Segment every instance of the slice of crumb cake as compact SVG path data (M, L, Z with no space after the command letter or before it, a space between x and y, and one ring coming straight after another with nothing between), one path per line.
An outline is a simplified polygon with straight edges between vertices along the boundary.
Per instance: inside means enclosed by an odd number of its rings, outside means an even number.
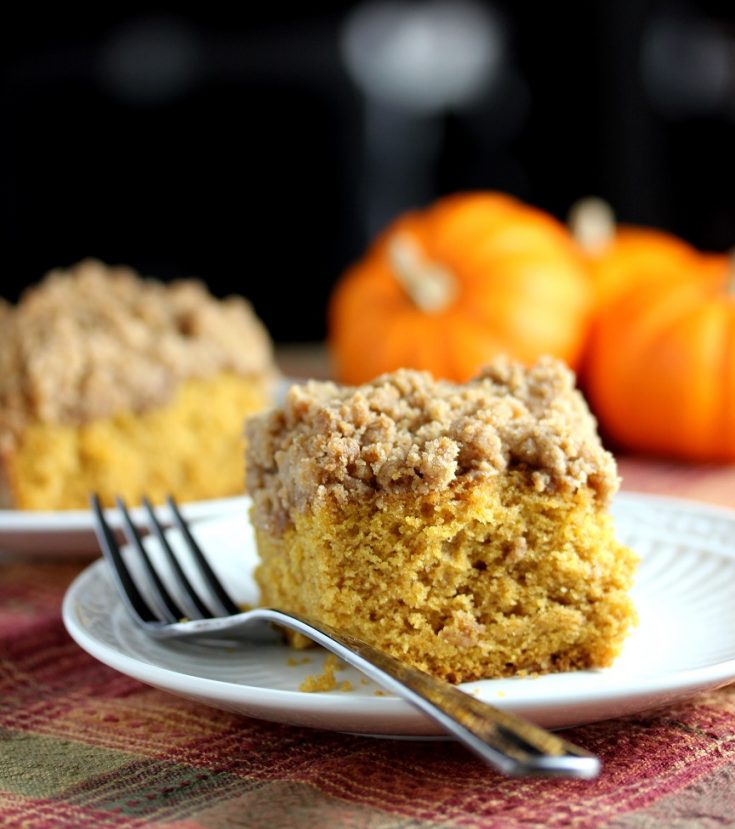
M454 682L518 674L607 666L612 662L636 616L628 594L636 562L635 554L615 541L608 505L619 483L613 457L601 447L595 423L567 368L548 357L529 369L501 359L465 385L433 381L429 375L403 369L356 388L313 382L291 388L283 407L249 420L247 427L247 478L261 563L256 573L262 604L301 613L349 632L426 671Z
M113 505L115 494L135 503L145 494L160 503L169 492L182 501L239 494L242 487L242 425L245 415L269 406L276 372L269 335L247 302L241 298L216 299L203 284L189 279L166 283L141 277L126 267L109 267L94 260L86 260L68 269L54 271L25 293L17 306L0 305L0 508L47 510L86 508L90 492L96 491L105 505Z

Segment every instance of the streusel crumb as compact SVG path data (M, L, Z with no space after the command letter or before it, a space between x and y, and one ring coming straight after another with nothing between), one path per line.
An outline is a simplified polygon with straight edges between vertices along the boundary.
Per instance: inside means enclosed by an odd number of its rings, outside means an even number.
M313 675L308 675L299 686L300 691L309 693L330 691L339 688L340 691L347 692L353 690L352 684L346 680L339 683L335 676L335 671L344 669L345 665L338 660L333 654L328 654L325 659L322 672L321 674Z
M434 380L426 373L403 369L359 387L341 387L329 382L312 382L290 388L283 408L250 419L246 428L249 452L247 483L259 516L270 515L272 531L284 531L292 511L333 496L340 503L366 495L409 493L419 495L448 489L459 480L493 476L514 467L528 469L536 491L573 491L588 485L602 504L607 504L619 486L613 457L601 446L594 419L574 384L574 374L558 360L543 357L530 369L504 358L497 360L472 381L463 385Z
M266 377L272 372L272 354L268 336L247 302L240 298L215 299L199 281L183 280L168 284L141 278L126 267L108 267L96 260L86 260L67 270L54 270L36 287L28 291L15 308L0 303L0 448L9 448L27 423L35 421L76 425L120 411L142 412L169 401L181 381L226 372L245 377Z

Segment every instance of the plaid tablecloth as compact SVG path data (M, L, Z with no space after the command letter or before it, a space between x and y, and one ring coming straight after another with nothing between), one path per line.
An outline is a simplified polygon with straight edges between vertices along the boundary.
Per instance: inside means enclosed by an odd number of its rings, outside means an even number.
M283 726L236 716L156 691L99 664L79 649L64 632L59 613L63 593L84 562L32 562L0 559L0 827L129 827L179 829L239 827L373 827L377 829L404 827L661 827L672 828L735 826L735 686L699 696L661 712L575 728L566 736L602 757L605 771L595 782L503 779L455 743L381 740ZM677 494L735 506L735 469L690 467L624 460L621 465L628 488Z

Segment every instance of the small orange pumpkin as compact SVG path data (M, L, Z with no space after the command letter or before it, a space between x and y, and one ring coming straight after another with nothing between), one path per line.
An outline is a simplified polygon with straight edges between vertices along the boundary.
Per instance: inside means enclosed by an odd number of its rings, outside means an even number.
M668 260L658 277L640 280L623 269L622 281L628 284L601 310L589 345L587 369L587 392L605 433L623 448L695 460L735 460L735 282L726 256L699 254L692 250L688 256L683 255L676 270Z
M690 269L692 261L699 256L694 248L676 236L654 229L644 227L617 225L613 211L605 201L595 198L586 198L575 204L570 212L569 223L573 235L585 253L593 279L596 302L599 308L605 308L630 288L654 281L670 281Z
M590 282L582 259L567 230L555 219L508 196L494 193L470 193L446 197L423 211L404 214L375 241L362 260L346 272L333 293L329 310L329 341L336 377L346 383L362 383L381 373L405 367L429 370L436 376L462 381L468 379L487 361L501 352L529 363L544 352L562 358L575 367L584 344L592 301Z

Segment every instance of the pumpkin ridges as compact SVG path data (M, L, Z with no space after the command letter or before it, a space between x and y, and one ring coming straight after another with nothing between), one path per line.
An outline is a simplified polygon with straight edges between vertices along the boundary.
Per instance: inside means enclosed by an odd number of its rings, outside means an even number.
M650 384L644 376L647 369L647 353L658 336L680 314L681 306L678 298L670 296L662 303L651 301L651 286L645 286L637 291L621 297L598 321L594 331L587 369L588 394L598 415L612 438L629 447L642 448L638 435L644 433L643 446L651 429L648 419L650 408L640 406L640 395L649 394ZM631 430L630 420L633 416L637 419Z
M468 256L478 259L493 255L497 261L512 253L536 249L553 262L559 258L565 246L571 259L577 260L582 270L581 257L563 225L551 216L509 197L479 194L472 194L462 197L449 197L428 210L423 243L429 257L451 268L462 267Z
M473 276L468 276L462 280L473 291L481 292L490 290L495 283L515 292L522 291L524 299L557 305L560 312L572 305L579 310L592 309L592 299L582 270L577 271L574 266L549 264L548 260L535 252L528 251L515 254L504 259L506 268L502 269L491 260L482 265L479 262Z
M568 254L569 260L576 262L582 267L582 260L562 225L549 217L549 221L544 221L535 216L531 219L524 215L524 225L509 225L507 222L496 229L494 233L481 236L477 241L471 253L476 256L490 255L500 258L531 251L540 257L545 257L551 254L554 259L558 259L563 251ZM482 247L483 239L488 250L484 251Z
M449 368L449 357L445 347L446 343L432 335L433 322L425 317L419 317L412 325L410 329L403 331L404 344L400 352L404 359L401 365L396 365L396 368L403 367L406 362L418 370L434 372L446 372ZM388 360L383 361L387 364Z
M571 362L580 351L582 336L569 329L558 326L558 319L554 319L554 309L539 303L529 302L522 306L516 301L500 297L496 300L492 313L485 310L479 310L467 317L494 331L498 341L507 341L512 337L515 343L514 355L523 361L528 362L545 349Z
M576 258L563 256L557 247L555 256L552 247L536 248L529 245L513 251L492 251L489 243L485 252L479 250L467 254L462 261L452 262L448 265L458 277L464 295L480 291L487 292L493 290L496 285L501 285L512 291L518 282L515 271L522 268L527 274L533 269L533 281L541 283L541 288L549 295L556 295L557 289L564 289L566 296L560 302L563 306L570 293L584 298L584 304L591 309L593 305L592 287L582 262Z
M725 254L700 254L698 269L701 275L701 279L707 284L713 293L725 298L733 298L732 285L735 275L735 255Z
M684 271L696 267L699 255L695 249L679 238L660 230L633 226L617 225L607 244L592 252L588 251L586 256L594 284L598 306L604 308L628 290L653 281L677 277Z
M444 343L444 357L447 364L446 375L456 378L458 382L465 382L477 374L479 370L495 356L503 351L502 341L488 336L486 326L475 324L470 320L463 319L462 328L448 328Z
M668 379L680 407L678 411L658 407L657 413L669 436L665 451L670 452L679 449L689 458L714 458L720 448L717 431L719 424L712 414L717 411L721 400L721 393L714 367L720 364L719 356L724 341L725 318L718 303L708 303L702 306L690 308L664 333L654 341L658 351L665 350L676 363ZM651 357L660 365L659 355L654 353Z
M719 409L719 421L716 426L720 436L719 440L726 458L735 459L735 251L728 254L703 254L703 268L706 275L717 288L717 300L726 311L726 319L722 351L720 376L721 399Z
M456 235L449 239L435 238L430 244L432 255L452 269L460 268L465 272L472 272L474 263L488 261L501 262L507 258L532 252L552 266L557 265L564 254L568 255L565 266L579 269L580 274L584 273L584 263L562 225L553 220L547 222L539 220L535 215L530 220L524 211L513 217L516 222L523 222L522 227L515 223L511 226L507 218L491 227L479 228L471 234Z
M404 333L412 331L423 319L421 312L413 306L401 289L388 280L382 283L371 280L367 286L368 299L351 291L351 286L345 282L346 290L335 293L330 310L335 319L330 325L332 343L339 346L332 349L332 357L336 375L344 382L358 384L377 375L403 366L404 360L393 359L393 354L400 354L404 349L404 342L410 343L413 351L413 340ZM369 305L370 312L363 308L363 304ZM357 273L356 280L361 281L363 277ZM361 366L361 370L354 369Z
M601 326L610 321L620 328L620 333L626 334L624 338L626 350L633 351L649 346L651 341L662 334L674 320L701 297L701 286L684 278L677 284L668 285L666 293L662 296L660 287L652 284L645 285L622 296L601 318Z
M735 458L735 303L723 297L727 268L726 256L702 254L682 240L661 231L643 228L617 227L612 222L609 236L600 235L600 245L585 252L597 293L598 309L585 359L584 380L593 407L603 430L623 447L696 459Z
M430 369L455 379L463 379L500 351L531 361L542 353L551 353L576 365L589 313L590 284L580 258L561 223L510 198L493 194L475 194L443 199L424 212L404 215L379 237L365 257L347 272L334 292L329 312L330 339L339 379L365 379L379 367L386 371L396 363ZM432 326L427 326L411 295L422 275L417 267L414 278L401 287L392 270L389 253L392 238L407 232L417 248L417 261L434 264L446 270L458 288L450 304L431 307L424 316L432 316ZM405 337L387 333L385 317L398 317L407 330Z
M424 351L422 363L423 369L429 371L437 378L452 376L458 376L455 370L452 349L447 347L448 336L437 337L431 321L424 319L420 339L417 340L424 345ZM451 321L451 315L449 315L446 329L447 333L455 330L455 325Z
M507 221L508 217L518 213L521 202L502 194L475 194L456 194L440 200L427 209L424 215L425 219L426 239L431 245L431 254L441 258L456 247L462 247L476 240L478 236L492 236L500 226Z
M525 361L546 348L573 364L581 352L587 333L586 328L559 325L559 320L572 314L587 315L591 309L590 294L579 290L579 282L569 277L568 271L548 268L545 260L533 254L519 255L511 260L512 266L501 273L513 275L493 279L490 274L484 282L479 267L474 277L480 284L474 284L466 290L465 297L475 299L473 307L466 312L477 319L481 319L502 338L509 338L515 334L514 340L517 344L517 355ZM544 274L555 278L544 279Z
M728 318L725 337L722 372L722 388L721 419L720 429L725 458L735 459L735 314L730 311Z
M619 423L620 411L634 412L627 399L631 392L632 378L626 376L627 360L627 353L612 350L617 342L617 320L613 317L598 320L593 332L592 347L588 351L587 360L584 368L587 381L587 394L594 410L602 420L607 431L614 440L624 444L629 436L624 424Z
M711 366L723 345L726 316L721 302L714 300L702 306L702 285L687 279L669 289L662 300L656 286L649 285L622 298L602 320L596 331L590 359L589 394L595 410L612 438L631 449L677 454L684 457L710 459L723 456L723 448L718 436L719 426L710 415L720 403L721 393ZM706 348L709 358L701 359Z
M569 282L563 275L557 275L554 270L543 268L543 263L539 263L530 258L515 260L511 273L499 274L493 271L492 263L478 267L472 280L462 280L463 289L457 300L457 307L473 312L479 308L487 321L498 316L497 309L499 303L506 301L552 308L561 315L567 314L571 311L586 310L589 306L584 297L576 289L576 283Z
M386 372L394 371L405 365L404 354L414 352L417 356L421 354L419 338L412 335L417 325L421 325L421 316L412 308L407 308L392 317L387 325L383 325L381 336L376 336L376 331L367 334L363 344L363 348L371 351L373 356L370 362L373 366L370 371L370 378ZM424 364L417 364L417 368L424 369Z
M424 330L416 331L427 327L425 318L410 308L404 308L401 313L385 318L377 330L368 318L365 325L352 331L347 341L350 345L349 349L344 343L341 353L348 356L335 361L335 371L344 383L359 384L386 372L401 368L408 362L419 370L432 370L435 360L445 364L447 360L442 348L443 343ZM359 371L354 371L354 366L361 367Z
M399 315L390 320L389 324L383 328L380 338L372 337L364 341L364 348L372 355L367 358L367 365L374 365L369 371L369 380L385 372L393 371L401 367L402 360L397 360L397 355L405 353L406 343L410 344L406 337L406 329Z
M359 324L375 315L381 318L387 313L399 313L405 311L416 310L398 282L394 279L386 262L377 258L376 261L356 266L349 270L334 291L330 307L330 325L339 327L347 315L353 323Z
M341 350L334 354L335 372L345 383L357 385L383 372L382 366L385 360L383 353L389 354L388 344L400 334L400 329L394 329L372 334L369 339L358 336L359 332L354 332L352 336L346 339ZM355 371L354 366L363 366L361 371Z
M370 303L374 308L386 309L379 319L386 323L394 318L398 309L405 305L400 290L389 280L365 280L364 272L356 268L347 274L346 279L335 289L329 311L331 335L335 343L339 343L339 347L332 350L335 373L346 382L362 382L361 374L353 372L352 366L362 365L363 361L371 362L374 349L379 348L386 339L382 324L380 330L376 332L373 317L360 313L361 297L367 292L370 296ZM361 286L360 292L354 289L354 285Z

